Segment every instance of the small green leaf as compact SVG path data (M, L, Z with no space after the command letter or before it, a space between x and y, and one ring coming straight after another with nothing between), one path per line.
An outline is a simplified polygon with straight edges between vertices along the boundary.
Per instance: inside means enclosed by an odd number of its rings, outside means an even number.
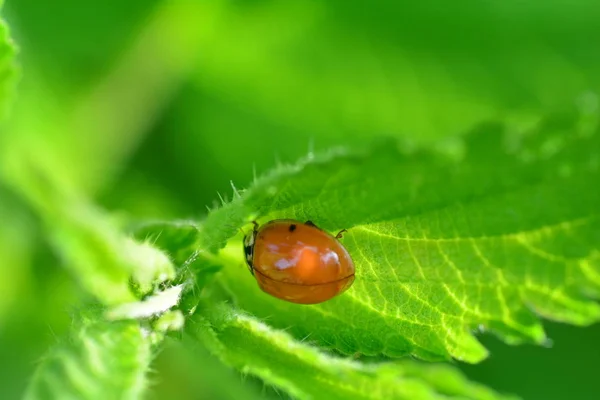
M240 198L211 213L201 226L201 247L216 250L231 240L219 256L225 266L219 280L240 307L268 320L274 327L290 328L297 338L311 334L313 340L346 353L384 354L392 357L410 354L427 359L445 359L450 356L469 362L479 362L488 353L473 336L473 330L490 330L512 344L526 342L545 343L545 333L536 315L584 326L600 319L600 305L590 299L600 295L600 237L598 208L600 191L593 183L600 181L600 159L594 149L600 148L600 135L577 131L578 118L563 118L544 124L536 131L521 135L504 133L499 127L489 126L437 149L407 151L393 141L368 151L343 151L303 161L296 166L280 168L256 183ZM244 264L239 230L255 218L264 221L275 218L309 219L328 231L349 230L342 240L356 263L356 281L347 294L316 306L300 306L277 300L259 291Z
M83 317L72 329L70 337L51 350L40 363L29 385L25 398L29 400L58 399L90 399L140 399L147 386L146 372L152 359L151 342L152 335L145 331L135 322L105 322L93 317Z
M247 374L261 378L264 382L285 391L297 399L450 399L495 399L506 398L482 386L469 382L459 373L448 365L429 365L410 360L399 362L365 364L354 360L336 357L318 350L305 342L296 340L285 332L275 330L254 318L225 305L200 307L202 311L189 322L188 331L224 362Z
M151 221L134 225L130 229L137 240L152 243L152 245L166 252L176 265L180 266L191 260L197 249L198 239L198 227L196 222L192 221Z
M220 265L221 261L199 246L200 235L197 223L190 221L154 221L132 226L131 230L136 240L142 240L169 255L175 266L177 276L176 281L181 283L184 287L180 308L187 313L194 309L200 297L208 282L214 278L215 273L221 269Z

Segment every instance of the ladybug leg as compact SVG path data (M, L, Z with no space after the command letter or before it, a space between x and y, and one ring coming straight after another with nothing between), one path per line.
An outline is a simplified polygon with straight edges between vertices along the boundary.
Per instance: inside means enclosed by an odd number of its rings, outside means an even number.
M345 229L343 229L337 233L335 237L337 239L339 239L343 237L342 233L347 232L347 230Z
M312 221L309 220L305 222L305 226L306 225L314 227L318 228L317 227Z

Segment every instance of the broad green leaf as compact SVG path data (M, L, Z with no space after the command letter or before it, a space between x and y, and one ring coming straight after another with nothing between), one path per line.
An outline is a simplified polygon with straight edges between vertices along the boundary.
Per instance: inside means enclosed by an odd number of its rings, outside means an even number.
M189 323L188 332L199 339L208 349L225 363L238 369L244 373L258 377L268 384L285 391L297 399L471 399L495 399L506 398L482 386L469 382L459 373L448 365L429 365L410 360L399 362L365 364L351 359L336 357L318 350L305 342L296 340L286 332L275 330L260 321L229 306L199 306L200 311Z
M279 168L260 180L239 198L211 213L201 226L200 248L216 251L229 240L227 247L218 254L224 267L219 280L239 306L281 328L290 328L297 338L311 334L311 339L345 353L384 354L390 356L412 354L425 359L445 359L451 356L469 362L478 362L488 354L473 335L473 330L490 330L512 344L524 342L544 343L546 339L537 315L582 326L600 320L600 306L591 299L600 295L599 218L600 191L595 183L600 181L600 135L588 129L580 130L580 118L563 117L542 124L539 129L523 135L507 133L497 126L487 126L437 150L409 150L393 141L366 151L345 150L306 160L295 166ZM244 265L239 229L255 218L264 221L274 218L310 219L326 230L350 229L342 241L356 262L357 277L353 287L345 295L313 307L290 304L261 293Z
M152 359L152 336L135 322L105 322L93 317L83 317L72 329L71 336L51 350L40 363L29 385L25 398L29 400L58 399L72 400L87 399L141 399L148 384L146 374Z

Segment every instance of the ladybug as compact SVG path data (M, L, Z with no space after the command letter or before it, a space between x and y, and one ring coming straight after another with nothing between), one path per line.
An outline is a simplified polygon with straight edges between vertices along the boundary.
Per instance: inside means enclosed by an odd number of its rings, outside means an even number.
M346 291L354 283L355 273L354 264L348 252L338 240L345 230L340 231L335 237L322 230L310 221L304 223L293 220L283 219L271 221L261 226L254 222L254 230L244 237L244 252L250 271L263 291L282 300L302 304L317 304L328 300Z

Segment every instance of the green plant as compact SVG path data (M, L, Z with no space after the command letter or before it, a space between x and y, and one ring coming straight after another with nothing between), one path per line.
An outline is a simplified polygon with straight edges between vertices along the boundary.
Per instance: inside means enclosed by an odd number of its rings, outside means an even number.
M600 238L598 206L600 202L600 135L594 97L584 96L578 105L565 105L549 94L540 107L554 112L536 112L525 106L501 122L489 122L495 111L510 103L511 93L502 93L480 108L474 101L459 105L439 122L449 133L442 135L418 118L411 120L415 138L390 135L367 136L386 120L392 127L399 122L378 108L376 123L355 114L359 133L345 144L306 154L299 162L275 165L242 190L231 183L230 201L224 197L202 217L187 220L119 218L93 200L112 179L141 134L185 76L195 78L195 70L254 94L262 86L245 77L260 75L261 61L244 52L243 42L211 40L210 27L226 27L245 16L237 7L217 3L203 8L183 1L160 6L114 69L88 93L78 93L57 106L39 96L43 91L23 84L22 104L44 104L38 119L18 118L6 123L0 141L0 190L10 193L0 203L15 211L1 214L24 239L38 229L68 272L77 307L69 331L39 362L26 390L26 398L141 398L151 392L153 360L164 347L177 346L193 353L193 364L217 386L193 388L222 398L257 397L255 386L266 385L265 397L282 392L294 398L449 399L494 399L510 397L469 381L452 365L432 361L479 363L489 355L475 334L491 332L510 345L548 343L539 317L586 327L600 319ZM342 241L356 262L357 278L353 288L342 296L316 306L289 305L260 292L244 264L241 237L251 220L265 221L277 218L311 219L327 231L349 230ZM0 44L0 110L11 100L16 73L14 51L2 24ZM318 133L329 128L320 116L327 103L300 103L308 117L299 124ZM218 57L240 53L249 69L219 69ZM287 34L292 37L308 28L317 11L299 6L307 13ZM165 46L156 58L156 69L138 76L157 42ZM271 67L297 93L294 69ZM186 22L188 17L211 9L208 27ZM253 105L258 111L278 105L267 95ZM209 60L202 64L189 49L202 45ZM320 92L318 81L303 75L307 92ZM131 91L113 102L113 97L124 80ZM0 322L13 300L8 296L0 302ZM219 362L251 378L245 385ZM299 119L281 107L282 125ZM339 84L352 94L359 90L350 81ZM168 27L169 45L155 39ZM140 204L152 201L152 192L144 192ZM329 94L336 99L336 82L331 79ZM269 37L260 25L255 33ZM481 96L466 89L461 95ZM281 14L296 15L292 7ZM279 85L269 93L277 98ZM278 47L266 39L261 45Z

